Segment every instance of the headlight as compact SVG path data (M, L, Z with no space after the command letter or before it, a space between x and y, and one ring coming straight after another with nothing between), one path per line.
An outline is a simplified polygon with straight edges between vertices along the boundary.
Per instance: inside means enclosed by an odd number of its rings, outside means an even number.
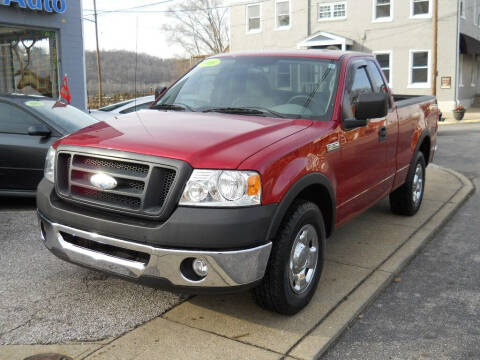
M52 183L54 183L55 164L55 160L56 150L52 147L50 147L47 153L45 161L44 176L46 179Z
M194 206L223 207L235 207L259 205L261 201L261 182L259 173L250 171L194 170L186 186L180 201L179 205Z

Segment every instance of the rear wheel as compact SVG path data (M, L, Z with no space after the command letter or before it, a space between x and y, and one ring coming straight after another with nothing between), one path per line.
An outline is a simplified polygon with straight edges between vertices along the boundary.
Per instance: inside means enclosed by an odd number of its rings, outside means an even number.
M264 279L260 285L254 289L254 296L259 305L269 310L288 315L294 315L308 304L316 290L323 267L326 236L323 218L320 209L313 203L301 200L294 203L290 212L286 216L277 236L274 240L272 251Z
M390 205L393 212L402 215L412 216L416 214L420 207L423 199L425 183L425 171L426 165L424 157L422 153L418 152L415 157L413 164L409 171L406 182L399 188L390 194Z

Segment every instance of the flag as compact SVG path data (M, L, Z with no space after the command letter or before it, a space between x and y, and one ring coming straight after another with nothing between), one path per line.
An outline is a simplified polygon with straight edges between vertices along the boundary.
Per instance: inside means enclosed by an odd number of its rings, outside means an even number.
M68 86L68 82L67 75L65 74L60 92L60 97L66 100L68 104L71 104L71 94Z

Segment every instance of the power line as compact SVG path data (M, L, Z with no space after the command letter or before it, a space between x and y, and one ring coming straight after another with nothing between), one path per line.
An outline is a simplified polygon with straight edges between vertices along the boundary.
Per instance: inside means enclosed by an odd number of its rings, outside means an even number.
M106 15L114 13L139 14L148 14L171 13L181 13L198 12L212 10L223 9L227 9L240 6L246 6L252 4L256 4L268 2L274 0L261 0L259 1L254 1L237 4L229 5L216 6L203 8L187 9L180 9L158 10L128 10L122 9L105 11L102 13L99 12L98 15ZM169 0L162 2L165 3L174 1L176 0ZM91 16L91 14L85 14L85 16Z
M97 12L97 15L120 12L129 12L132 10L143 8L160 5L174 1L175 0L164 0L158 2L147 4L137 6L128 8L113 10L101 10ZM85 9L82 11L88 11L93 13L95 11L92 9ZM91 15L93 14L89 14L87 15Z

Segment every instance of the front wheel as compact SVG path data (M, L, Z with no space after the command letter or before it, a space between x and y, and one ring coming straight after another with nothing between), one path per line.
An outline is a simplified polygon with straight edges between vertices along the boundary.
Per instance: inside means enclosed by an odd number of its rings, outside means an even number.
M324 221L318 206L311 202L299 200L292 207L291 211L287 214L273 243L272 251L264 279L260 285L254 289L254 295L258 304L266 309L287 315L293 315L305 307L311 299L317 287L323 267L326 236Z
M423 199L425 184L425 172L426 166L425 159L422 153L418 152L416 155L408 174L406 182L399 188L390 194L390 205L393 212L401 215L412 216L416 214L419 209Z

